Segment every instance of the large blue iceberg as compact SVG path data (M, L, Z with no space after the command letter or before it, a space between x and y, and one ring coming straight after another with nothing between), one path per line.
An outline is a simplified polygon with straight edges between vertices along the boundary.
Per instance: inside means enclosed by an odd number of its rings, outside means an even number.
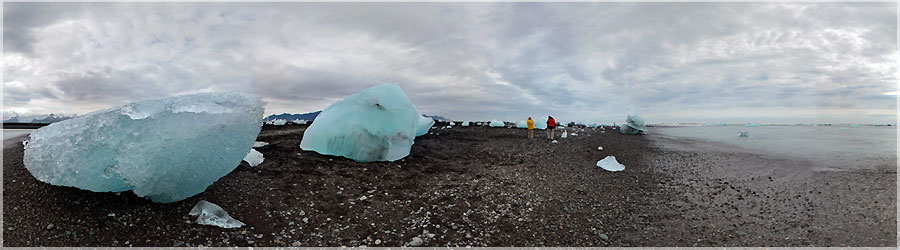
M620 126L620 133L625 134L641 134L645 133L646 129L644 120L640 117L636 115L627 115L626 123Z
M97 192L120 192L130 190L139 196L161 203L178 201L202 192L210 185L236 168L251 148L260 131L263 118L263 102L260 98L231 93L201 93L137 102L114 108L96 111L77 118L54 123L31 133L30 142L25 148L24 165L36 179L55 185L75 187Z
M305 131L300 145L301 149L315 151L321 154L341 156L360 162L385 161L394 161L406 157L409 153L421 124L425 124L430 128L431 124L425 121L399 86L395 84L381 84L361 91L334 103L321 112L314 122Z

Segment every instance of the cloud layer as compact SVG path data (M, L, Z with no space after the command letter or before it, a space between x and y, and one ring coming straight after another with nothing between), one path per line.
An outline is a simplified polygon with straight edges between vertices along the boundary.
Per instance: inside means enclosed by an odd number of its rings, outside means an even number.
M267 101L267 113L318 111L334 101L372 85L387 82L399 83L421 112L463 120L521 120L525 117L552 115L562 121L621 121L629 112L643 115L650 122L892 122L896 121L897 3L345 3L4 3L4 78L3 83L4 111L83 113L139 100L203 91L235 91L260 95Z

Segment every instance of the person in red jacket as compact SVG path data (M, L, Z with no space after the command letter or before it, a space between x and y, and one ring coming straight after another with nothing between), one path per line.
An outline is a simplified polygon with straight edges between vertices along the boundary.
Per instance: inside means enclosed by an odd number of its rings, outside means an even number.
M552 116L548 116L547 125L547 131L548 139L549 137L552 141L554 138L554 130L556 123Z

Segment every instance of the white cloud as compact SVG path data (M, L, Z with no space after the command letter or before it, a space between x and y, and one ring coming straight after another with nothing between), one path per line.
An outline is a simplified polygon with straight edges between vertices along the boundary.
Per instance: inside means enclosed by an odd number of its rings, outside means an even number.
M260 95L267 100L267 113L315 111L344 96L377 83L397 82L422 112L466 120L487 119L519 120L523 117L549 114L560 120L622 120L628 112L644 114L648 121L692 121L698 119L740 121L742 113L756 122L782 122L837 119L864 122L892 122L896 117L896 93L896 74L896 3L380 3L5 3L4 8L4 110L81 113L143 99L203 91L237 91Z

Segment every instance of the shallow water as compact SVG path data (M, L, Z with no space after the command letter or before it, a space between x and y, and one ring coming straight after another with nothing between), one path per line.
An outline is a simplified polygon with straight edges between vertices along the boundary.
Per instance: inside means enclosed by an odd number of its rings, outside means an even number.
M22 135L29 134L35 129L3 129L3 139L4 141L11 138L16 137Z
M784 157L794 158L811 162L820 166L815 170L832 170L836 171L858 169L896 170L898 154L897 147L897 132L896 127L846 127L822 126L817 127L799 126L765 126L755 127L733 126L705 126L701 127L682 127L650 128L647 134L671 138L689 139L724 144L755 153ZM739 132L748 132L750 137L739 137Z

